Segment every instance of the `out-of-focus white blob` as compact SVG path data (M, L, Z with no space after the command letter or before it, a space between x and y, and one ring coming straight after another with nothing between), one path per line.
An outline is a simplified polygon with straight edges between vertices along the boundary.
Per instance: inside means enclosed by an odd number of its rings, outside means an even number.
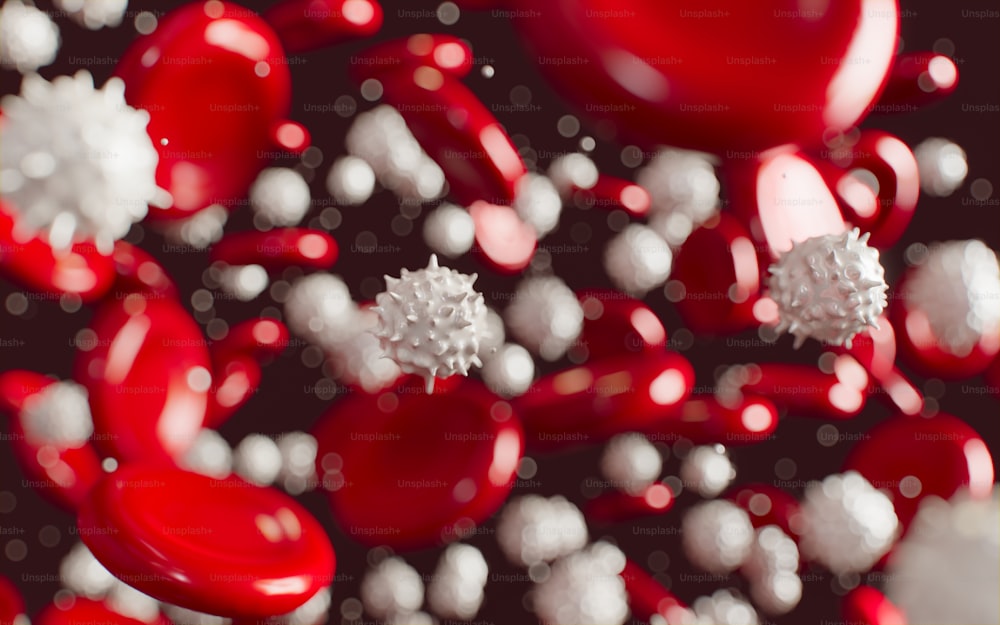
M517 341L546 360L553 361L561 358L582 332L583 310L576 295L560 278L553 276L541 276L524 279L518 286L512 301L505 311L505 316L509 329Z
M48 15L31 4L25 4L19 0L6 0L0 10L0 66L9 69L15 69L24 74L50 64L55 60L61 41L60 32L56 23Z
M84 543L80 542L75 545L60 562L59 575L63 585L77 595L96 600L105 597L118 581L93 555Z
M1000 584L1000 489L994 485L991 498L972 498L967 489L961 490L948 501L933 496L925 497L907 533L894 550L887 567L886 596L906 614L908 623L916 625L1000 623L1000 604L997 600L997 590Z
M315 437L305 432L295 431L281 435L276 442L282 458L282 462L279 480L284 490L295 496L316 487L317 482L315 469L318 444Z
M199 433L192 446L179 461L180 465L187 470L218 479L222 479L229 476L233 470L233 451L227 441L215 429L203 428Z
M316 273L298 279L292 284L284 304L284 316L291 330L298 335L325 348L344 341L354 334L351 325L355 320L354 314L357 308L351 297L348 287L339 277L326 273Z
M742 387L748 384L755 384L759 382L761 377L761 371L758 365L752 363L728 366L719 376L716 385L715 397L723 405L730 408L734 408L741 403L743 398Z
M249 265L223 266L219 273L219 284L221 289L228 294L243 302L251 301L267 289L269 282L269 277L265 268L259 265L253 264Z
M616 287L636 297L642 297L651 289L661 286L669 276L671 270L673 255L669 245L657 232L650 227L638 224L631 224L609 241L604 254L604 268Z
M109 609L122 615L146 623L152 623L160 617L160 603L152 597L123 582L116 580L105 599L105 604Z
M436 625L437 622L432 615L422 611L412 612L413 613L403 612L397 612L389 615L385 620L385 625Z
M806 489L799 513L793 519L792 529L801 536L799 546L805 559L819 562L838 575L869 570L891 547L897 536L898 522L891 500L875 488L857 472L851 471L845 473L830 475L821 482L813 482Z
M523 220L534 228L540 238L545 236L557 226L562 209L562 201L559 192L551 180L547 177L532 173L528 173L521 177L517 184L515 197L511 205Z
M696 617L692 625L758 625L759 619L755 609L734 591L723 589L715 591L711 596L703 596L698 598L693 602L692 607Z
M128 5L128 0L55 0L56 7L65 12L77 23L91 30L98 30L104 27L118 27L121 23Z
M233 622L231 618L223 617L199 612L171 604L161 603L161 610L170 620L175 625L229 625Z
M703 497L708 498L716 497L727 488L736 475L735 467L726 453L725 448L721 445L706 445L696 447L690 450L682 462L679 475L685 488L690 488Z
M270 617L263 622L267 625L323 625L327 623L331 602L331 592L329 588L322 588L304 603L291 612Z
M599 172L595 163L586 155L578 153L571 153L559 157L554 160L547 171L548 177L558 191L563 195L568 195L574 188L581 189L589 189L596 185L599 178Z
M481 373L485 383L496 394L507 397L514 397L524 394L530 387L534 379L535 365L530 353L522 346L512 343L504 344L496 353L486 357Z
M378 313L370 309L356 309L352 317L354 321L353 332L343 340L330 345L327 349L332 368L337 378L346 383L360 385L366 392L375 392L384 388L399 378L402 373L399 366L395 361L384 357L384 351L376 334L379 321Z
M386 291L377 295L375 311L379 314L380 324L376 333L387 356L396 362L403 372L417 374L425 377L428 393L432 391L436 377L446 378L456 374L467 375L471 366L483 366L480 357L480 337L487 329L487 312L482 294L472 288L478 274L467 275L438 264L436 255L431 255L428 267L417 271L401 270L401 278L386 277Z
M197 249L204 249L221 238L228 218L228 211L222 206L218 204L213 204L199 211L190 217L180 220L167 222L158 226L163 232L168 241L176 245L188 245Z
M614 487L634 495L640 493L658 478L662 470L662 458L659 452L642 433L627 433L614 436L605 447L600 462L601 472Z
M929 253L920 264L912 269L904 284L904 301L906 308L912 312L918 311L924 314L940 348L958 357L967 356L983 338L1000 336L1000 263L995 252L979 240L947 242L932 246Z
M71 381L60 381L52 384L25 399L21 413L21 422L23 426L26 440L33 445L50 445L60 448L78 448L85 444L93 433L94 427L86 388Z
M325 182L328 191L338 203L353 206L363 204L370 198L374 191L376 179L374 170L364 159L354 156L343 156L336 160L329 171Z
M345 142L349 153L368 162L380 184L402 198L419 202L427 202L441 197L445 191L445 177L443 171L424 151L407 127L404 119L392 106L380 105L370 111L359 114L346 135Z
M486 330L481 338L480 347L480 353L485 357L498 352L505 343L506 335L503 319L494 309L487 307L487 317Z
M424 602L424 585L420 574L402 559L397 557L390 557L383 560L365 574L361 584L360 595L366 612L373 617L379 619L387 619L390 615L411 614L417 611Z
M968 173L968 167L966 153L960 146L944 138L928 138L915 147L913 152L917 162L921 189L928 195L939 197L948 197L962 185Z
M561 558L554 563L547 578L536 586L533 592L533 608L541 620L552 625L577 625L585 623L599 623L603 625L622 625L629 616L628 599L622 574L626 563L625 555L615 546L602 541L594 544L586 549Z
M754 529L746 512L731 502L724 500L712 500L696 504L686 512L682 521L682 546L687 557L695 566L712 573L723 574L734 570L741 566L749 556L755 535Z
M693 230L718 214L720 185L715 173L712 157L703 153L674 149L664 149L637 173L636 182L649 192L651 200L650 226L674 247L682 245Z
M288 168L275 167L265 169L259 173L249 190L251 206L254 212L265 219L272 226L293 226L298 225L309 210L311 203L311 196L308 184L300 173Z
M170 204L169 194L156 185L155 174L158 155L146 130L150 114L126 105L124 97L125 84L120 78L110 78L101 89L94 89L93 77L83 69L72 76L58 76L51 83L37 75L24 76L20 96L9 95L0 100L3 116L0 125L0 192L16 212L14 237L23 241L42 230L55 249L65 249L77 240L93 240L102 253L110 254L115 240L125 236L133 224L146 216L149 203Z
M282 468L282 455L276 443L269 437L259 434L252 434L245 437L236 447L233 453L234 472L250 482L263 486L269 486L277 480Z
M472 218L468 211L452 204L444 203L430 213L424 222L423 231L424 240L431 249L450 258L461 256L470 250L473 244L475 235L475 226Z
M871 326L877 328L877 319L887 305L886 284L878 250L867 245L869 233L863 234L856 228L841 234L816 236L792 245L792 249L782 254L778 261L768 269L771 274L769 282L770 296L778 306L781 321L776 328L777 333L787 331L794 335L796 349L809 337L834 345L850 346L853 336Z
M797 572L799 567L799 553L795 542L778 526L769 525L756 530L755 536L750 555L741 570L749 581L751 598L762 611L771 615L779 615L787 613L796 607L801 599L802 591L802 582Z
M531 494L511 500L502 511L497 522L497 538L499 546L509 561L520 566L527 567L570 554L584 547L588 540L588 532L585 520L580 510L562 496L545 497Z
M437 568L427 588L427 598L430 608L439 616L446 619L467 620L474 618L478 612L484 598L484 589L489 573L487 562L480 551L469 545L456 543L449 546L439 560Z

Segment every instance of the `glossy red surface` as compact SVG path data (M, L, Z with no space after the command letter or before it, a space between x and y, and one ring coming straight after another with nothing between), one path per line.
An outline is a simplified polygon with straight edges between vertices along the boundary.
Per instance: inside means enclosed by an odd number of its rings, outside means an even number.
M218 428L237 412L236 411L254 396L258 390L263 374L259 363L249 356L235 354L220 363L214 363L213 384L208 397L208 405L204 425L208 428Z
M916 107L942 100L954 92L959 82L959 72L952 59L944 55L926 51L902 53L896 58L887 85L874 109L878 112L912 112Z
M892 65L898 28L898 6L894 0L854 0L805 6L793 0L773 0L751 3L732 0L707 5L696 0L641 0L628 3L626 11L617 0L552 0L541 10L533 0L517 0L518 18L514 20L537 64L555 88L589 118L613 120L625 138L645 146L664 144L725 154L729 150L765 149L786 143L818 143L826 129L846 129L859 121L876 98Z
M411 71L423 66L432 68L458 78L466 76L473 67L473 55L468 43L459 38L445 34L415 34L408 37L383 43L367 48L356 55L355 62L350 69L353 79L358 82L396 72L404 68Z
M621 292L601 289L588 289L576 293L584 312L583 328L578 343L586 347L589 360L594 361L605 358L640 352L662 352L667 346L667 333L662 322L646 304Z
M923 497L934 495L947 499L961 486L968 486L974 497L989 497L995 475L994 462L989 449L978 433L957 417L941 413L931 418L907 417L896 417L883 422L868 431L863 439L857 443L844 463L844 470L857 470L877 487L885 489L890 495L901 523L906 527L915 514Z
M266 232L252 231L227 234L210 249L210 258L214 261L223 261L231 265L257 264L273 271L279 271L289 267L300 267L318 269L328 269L335 263L338 256L338 247L335 240L324 231L305 228L278 228Z
M117 241L112 256L117 274L117 280L115 284L116 297L122 297L131 292L142 292L154 298L159 297L174 299L178 299L178 290L171 277L158 261L151 255L141 248L123 241Z
M834 362L834 372L828 374L810 366L767 363L758 365L760 377L742 386L743 391L768 398L780 408L786 409L791 417L803 416L830 419L849 419L859 414L864 407L868 392L868 374L851 356L841 356Z
M617 490L604 493L586 503L583 510L584 514L588 521L599 524L609 524L632 521L639 518L664 514L672 508L674 500L671 490L665 485L661 483L654 483L638 494L633 495Z
M212 343L210 350L213 362L217 365L237 355L250 356L263 363L268 362L281 354L288 346L290 338L289 330L282 322L268 318L256 318L239 323L231 327L226 336Z
M25 613L25 608L23 600L15 585L6 577L0 575L0 625L13 625L14 618Z
M323 487L327 489L333 512L340 527L350 538L367 545L387 545L395 549L410 549L448 542L462 536L494 513L508 496L525 443L517 414L510 404L489 392L481 383L466 379L454 390L426 395L417 387L400 387L414 392L383 391L375 396L357 392L333 404L311 432L318 439L317 470Z
M212 369L209 353L199 327L183 307L171 299L155 299L139 293L133 293L124 298L106 301L95 312L89 328L96 334L95 346L88 351L78 350L74 368L74 378L88 390L98 443L103 451L121 461L165 462L185 452L192 444L204 421Z
M648 191L642 187L629 180L603 174L599 174L596 184L585 191L593 196L593 206L605 210L623 210L633 216L644 216L650 211L652 199Z
M754 527L759 528L769 525L779 526L790 538L798 539L798 534L791 530L791 519L798 513L799 503L797 499L787 492L773 485L755 483L738 486L728 492L725 497L735 503L747 513Z
M151 623L125 616L112 610L103 602L80 597L76 597L68 608L64 609L53 604L48 605L31 621L35 625L172 625L170 620L159 612Z
M679 622L688 606L641 567L627 558L625 567L621 574L629 599L630 608L635 616L642 621L649 621L653 615L658 615L669 622Z
M860 625L907 625L907 620L903 611L890 602L883 594L871 586L861 585L848 592L842 600L842 611L841 615L845 622Z
M266 10L263 16L274 29L288 53L293 54L307 52L335 45L348 40L370 36L379 30L383 21L383 10L376 0L284 0Z
M210 0L184 6L161 18L155 31L136 40L119 61L115 73L126 81L126 102L151 114L147 130L160 156L156 174L157 184L171 193L174 205L164 209L150 207L149 220L183 218L213 203L232 208L244 194L258 172L266 165L274 145L273 132L289 112L291 83L287 60L275 32L255 12L237 5Z
M475 244L472 252L490 267L502 273L518 273L527 267L534 255L538 242L537 234L534 228L522 221L514 209L507 206L500 206L483 201L476 201L469 206L468 210L473 219L475 227Z
M763 441L771 437L778 425L778 411L774 404L766 398L747 395L738 403L732 406L723 405L712 395L692 395L672 418L656 423L649 436L652 440L675 441L681 438L686 438L697 444L721 443L727 446L749 445Z

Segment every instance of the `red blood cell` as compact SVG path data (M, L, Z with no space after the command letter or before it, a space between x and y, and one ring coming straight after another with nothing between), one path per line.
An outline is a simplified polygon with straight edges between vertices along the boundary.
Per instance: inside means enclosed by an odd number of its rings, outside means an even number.
M651 196L647 190L631 181L603 174L599 174L597 182L585 192L593 196L593 206L608 210L623 210L632 215L638 217L646 215L651 207Z
M670 510L674 502L674 498L669 488L661 483L655 483L644 489L641 493L634 495L619 491L606 492L587 502L584 508L584 515L591 522L603 524L608 524L634 520L646 516L660 515Z
M791 530L791 519L797 514L799 507L798 501L791 495L785 491L772 485L762 484L749 484L739 486L727 493L726 498L736 504L746 512L755 528L760 528L769 525L778 525L786 534L794 539L798 539L798 535Z
M844 464L844 470L856 470L876 487L887 491L893 503L901 523L906 527L916 513L921 500L928 495L935 495L948 500L961 486L968 486L973 497L989 497L994 479L994 464L989 450L980 435L963 421L951 415L940 413L931 418L897 417L883 422L868 431L852 450Z
M828 374L810 366L769 363L757 366L761 376L742 387L743 391L769 398L778 406L787 409L790 416L806 416L835 419L849 419L860 413L866 401L868 389L868 374L851 356L841 355L834 361L834 373Z
M238 409L251 399L258 390L262 376L261 368L257 361L246 355L234 354L222 363L214 365L214 383L210 391L204 427L217 428L227 421Z
M882 593L870 586L862 585L849 591L842 601L842 615L844 622L860 625L906 625L907 621L906 617L902 610L889 601Z
M236 477L219 480L186 471L128 465L101 480L79 511L77 523L81 538L99 561L110 571L151 597L194 610L220 615L258 618L292 611L332 582L335 562L333 549L321 524L295 501L277 490L255 486Z
M334 239L323 231L306 228L279 228L264 232L254 231L227 234L210 249L210 258L214 261L223 261L230 265L241 265L258 264L270 270L282 270L289 267L304 267L318 269L329 269L335 262L338 255L338 247Z
M0 625L13 625L14 619L20 615L26 615L24 602L19 592L12 582L4 576L0 576Z
M357 82L395 72L404 67L412 70L422 66L429 67L458 78L462 78L469 73L473 64L473 54L466 42L454 36L442 34L416 34L408 37L376 45L361 52L352 59L351 74Z
M494 269L504 273L518 273L528 266L534 254L538 241L534 228L522 221L514 209L507 206L499 206L482 201L478 201L469 206L469 212L474 220L476 245L473 250L476 255Z
M267 318L257 318L248 320L231 327L225 337L214 342L210 349L214 364L223 364L227 360L238 355L250 356L261 362L269 361L281 354L288 347L290 334L288 329L282 322Z
M682 622L687 606L669 590L656 580L641 567L630 560L626 560L625 567L620 575L624 581L629 600L631 610L638 619L645 622L650 621L653 615L658 615L669 623Z
M212 383L210 356L198 325L178 303L170 299L153 299L141 293L133 293L121 299L107 300L96 312L89 326L96 336L96 345L91 351L77 351L74 378L88 389L98 446L120 461L167 462L190 449L203 423L207 408L207 396Z
M750 4L737 1L715 2L709 7L697 0L683 0L666 4L659 0L630 1L626 16L618 0L569 0L546 5L542 16L535 0L514 1L515 25L531 49L531 55L556 89L589 118L610 121L625 138L647 147L663 144L724 154L729 150L758 150L788 143L817 144L828 129L848 129L864 116L885 82L895 54L899 8L894 0L864 0L826 5L822 11L799 11L782 0ZM616 15L614 19L593 18L605 12Z
M714 396L696 395L689 398L674 417L657 423L649 437L653 440L674 440L686 438L697 444L723 443L727 446L750 445L767 439L772 435L778 424L778 414L775 405L766 398L747 395L739 402L731 406L722 404Z
M285 0L269 8L263 16L275 30L286 50L292 54L307 52L335 45L348 40L370 36L379 31L383 21L383 10L376 0Z
M409 387L410 392L383 391L375 396L357 392L334 404L312 432L318 441L317 468L338 524L349 537L367 545L387 545L395 549L412 549L457 539L493 514L502 504L511 489L524 445L523 433L515 409L477 382L467 379L453 391L427 395L418 387Z
M661 321L651 309L642 302L617 291L594 289L588 289L577 293L584 312L584 323L579 342L586 347L591 360L639 352L660 352L666 347L667 333Z
M901 53L897 56L884 91L875 106L873 112L878 113L910 112L916 107L942 100L956 90L959 80L959 72L953 61L946 56L928 51Z
M850 347L843 345L829 347L835 353L852 355L875 379L887 376L893 371L896 354L896 340L893 328L886 315L881 315L878 320L878 327L870 326L855 336Z
M120 298L134 291L142 292L151 297L162 297L177 299L178 291L170 276L158 261L143 249L123 241L117 241L112 255L118 276L115 286Z
M149 218L153 220L184 218L212 204L235 207L260 170L266 165L290 105L290 72L282 47L270 26L254 12L238 5L212 0L185 5L162 17L155 32L137 39L119 61L115 73L126 82L126 102L151 114L147 130L160 156L156 174L157 184L171 193L174 203L168 208L150 207Z
M171 621L159 612L151 623L129 617L112 610L103 602L75 596L71 605L65 609L52 604L45 607L33 620L34 625L171 625Z

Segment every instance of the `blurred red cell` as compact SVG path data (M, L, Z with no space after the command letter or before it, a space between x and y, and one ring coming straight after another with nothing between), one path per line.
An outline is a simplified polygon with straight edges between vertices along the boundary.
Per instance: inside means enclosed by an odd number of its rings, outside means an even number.
M269 8L264 14L265 20L273 27L286 51L291 54L305 53L339 44L349 40L371 36L380 30L383 20L383 10L376 0L284 0Z
M619 291L596 289L587 289L577 293L584 315L583 329L578 342L585 346L591 360L624 355L630 353L664 351L667 341L667 333L661 321L646 304Z
M726 498L735 503L747 513L754 527L759 528L769 525L775 525L781 528L786 534L794 539L798 539L798 535L791 530L791 521L797 513L799 508L799 501L786 491L768 484L753 483L739 486L732 489L726 494Z
M492 268L502 273L518 273L527 267L534 255L538 242L537 234L534 228L523 221L513 208L501 206L482 201L476 201L469 206L469 212L474 221L476 246L472 249L474 254Z
M902 53L897 55L885 89L874 107L874 111L879 113L912 112L913 108L940 101L953 93L958 86L959 78L959 71L952 59L944 55L926 51Z
M328 269L334 264L338 256L338 247L334 239L324 231L305 228L277 228L265 232L253 231L227 234L210 249L210 258L214 261L222 261L230 265L241 265L258 264L272 271L279 271L291 267L300 267L316 269Z
M386 74L396 72L403 68L414 70L420 67L428 67L457 78L461 78L468 74L473 65L473 55L468 43L454 36L445 34L415 34L408 37L394 40L370 47L352 57L352 65L349 69L353 79L358 83L371 78L377 79Z
M159 612L152 621L145 621L123 615L111 609L106 603L81 597L74 597L72 603L67 607L48 604L33 620L34 625L172 625L171 621Z
M860 413L867 399L869 378L864 368L851 356L841 355L834 361L834 372L829 374L811 366L771 363L756 365L759 375L741 387L743 391L768 398L781 408L787 409L789 416L805 416L832 419L849 419Z
M871 586L862 585L853 589L844 596L841 606L841 615L845 622L860 625L907 625L907 619L902 610L889 601L883 594Z
M635 520L642 517L659 515L667 512L672 508L674 501L673 494L667 486L661 483L655 483L645 488L641 493L633 494L615 490L604 493L586 503L583 510L584 514L589 522L601 524L610 524Z

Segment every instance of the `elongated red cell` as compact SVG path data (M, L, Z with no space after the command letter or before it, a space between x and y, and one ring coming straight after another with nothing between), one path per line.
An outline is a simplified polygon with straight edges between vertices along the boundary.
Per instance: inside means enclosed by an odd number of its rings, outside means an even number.
M578 342L586 347L589 359L593 360L639 352L658 352L665 349L667 342L667 333L662 322L646 304L618 291L599 289L586 289L577 293L584 312L583 328Z
M950 57L928 51L901 53L897 55L884 91L873 108L873 112L882 113L912 112L915 108L942 100L954 92L959 82L959 71Z
M534 255L538 242L537 234L533 227L523 221L513 208L506 206L500 206L483 201L477 201L468 207L474 222L476 246L472 249L474 254L492 268L503 273L518 273L527 267Z
M250 356L261 362L267 362L280 355L288 347L290 335L288 328L281 322L273 319L264 318L246 320L232 327L225 337L214 342L210 349L212 357L214 363L221 364L230 358L240 355Z
M352 57L350 71L353 78L358 82L384 75L405 68L412 70L422 66L433 68L456 78L461 78L468 74L473 64L473 54L466 42L454 36L443 34L416 34L408 37L387 42L368 48Z
M849 419L859 414L865 403L868 391L868 374L851 356L841 356L834 363L834 373L828 374L810 366L769 363L758 365L760 377L742 387L743 391L769 398L777 405L788 410L789 416L807 416L837 419Z
M619 178L601 173L598 177L596 183L586 191L593 196L593 206L607 210L623 210L635 217L641 217L647 215L651 207L652 200L649 191L629 180Z
M244 355L234 354L223 362L214 365L214 383L210 391L204 427L211 428L218 428L234 415L236 411L254 396L258 389L262 378L261 366L253 358Z
M376 0L283 0L266 11L263 17L274 29L286 51L292 54L308 52L332 46L346 41L371 36L381 28L383 21L383 10Z
M279 271L292 266L320 269L328 269L335 263L338 256L338 247L334 239L326 232L305 228L278 228L265 232L253 231L227 234L210 249L210 258L214 261L223 261L230 265L241 265L258 264L269 270Z
M117 241L112 255L118 275L115 290L119 297L123 297L130 292L143 292L151 297L162 297L174 299L178 297L177 288L169 274L155 258L141 248L123 241Z
M739 486L729 491L725 497L746 511L754 527L759 528L769 525L777 525L790 537L797 539L799 535L791 530L792 520L798 512L799 504L797 499L785 491L772 485L766 484L753 483Z
M841 615L845 622L860 625L907 625L907 620L905 614L879 591L871 586L862 585L853 589L843 598L841 606Z
M684 437L696 444L722 443L727 446L737 446L753 444L766 440L772 435L778 424L778 412L773 402L765 398L747 395L735 405L723 405L712 395L692 395L672 418L657 422L648 434L651 440L673 441Z
M661 483L655 483L645 488L641 493L634 495L618 490L606 492L591 500L584 507L585 517L591 522L603 524L609 524L630 521L647 516L652 516L662 514L670 510L674 502L673 494L667 486Z
M684 613L688 610L687 606L669 590L657 581L643 568L627 558L625 567L620 575L624 581L630 607L634 615L641 621L648 622L654 614L664 618L668 623L682 622Z

